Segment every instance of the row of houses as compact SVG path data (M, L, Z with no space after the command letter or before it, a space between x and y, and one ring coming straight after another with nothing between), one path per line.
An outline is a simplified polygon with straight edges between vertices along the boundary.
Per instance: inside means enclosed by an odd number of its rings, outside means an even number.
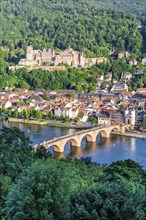
M51 99L46 101L43 97L43 90L37 91L20 90L17 92L11 92L1 91L0 94L1 97L0 102L0 107L14 111L17 109L20 114L23 110L40 110L44 114L53 114L58 120L61 116L68 117L73 120L78 116L82 123L87 122L92 117L98 118L98 123L102 125L118 124L125 123L132 124L136 124L140 123L145 120L146 106L146 88L142 89L138 89L135 93L133 93L126 91L122 91L106 93L101 92L94 92L83 94L77 94L74 90L70 94L70 90L47 91L46 94ZM72 98L71 94L74 94Z

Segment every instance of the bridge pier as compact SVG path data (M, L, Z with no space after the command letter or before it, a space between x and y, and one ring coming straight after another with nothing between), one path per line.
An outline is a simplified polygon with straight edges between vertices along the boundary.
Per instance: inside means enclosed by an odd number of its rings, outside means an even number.
M101 132L101 137L105 138L109 138L110 137L110 133L112 132Z
M123 135L125 132L125 126L124 125L120 125L119 127L120 129L120 131Z
M86 142L95 143L96 143L96 136L91 136L93 137L87 136L86 141Z
M78 148L81 146L77 144L71 144L71 147Z
M64 151L64 147L53 146L53 151L56 152L63 153Z
M70 142L71 147L76 147L76 148L80 147L81 143L80 139L77 138L75 141L75 139L71 139Z

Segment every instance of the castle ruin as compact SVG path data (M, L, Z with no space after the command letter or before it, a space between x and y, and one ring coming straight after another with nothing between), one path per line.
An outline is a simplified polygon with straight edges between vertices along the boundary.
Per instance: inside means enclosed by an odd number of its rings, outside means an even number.
M62 64L67 64L71 67L77 67L75 68L82 67L89 67L96 64L102 63L107 61L107 58L103 57L93 58L86 58L83 56L83 52L79 51L75 51L70 47L63 51L55 51L55 50L50 48L48 49L38 50L34 50L32 46L27 46L26 53L26 58L19 61L19 65L24 66L33 67L40 66L59 66Z

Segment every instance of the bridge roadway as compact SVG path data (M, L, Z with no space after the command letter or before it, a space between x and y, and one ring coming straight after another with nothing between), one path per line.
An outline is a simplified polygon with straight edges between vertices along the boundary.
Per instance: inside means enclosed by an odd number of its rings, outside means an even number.
M73 134L66 135L54 138L52 140L46 141L43 142L38 145L43 145L45 142L46 146L48 144L53 144L54 142L54 141L58 140L58 141L63 139L66 138L75 137L73 136L82 134L87 133L87 131L90 129L85 129L87 130L84 130L80 132L76 132ZM93 128L91 128L90 131L97 130L97 127ZM105 126L99 126L98 129L105 128Z
M125 133L125 129L128 128L129 130L130 125L113 125L111 126L102 126L96 127L89 129L84 130L79 132L75 132L74 134L65 135L60 137L57 137L51 140L42 142L42 143L34 145L34 147L35 149L41 146L45 146L47 149L52 146L53 146L54 151L59 152L64 152L64 148L67 142L69 141L71 142L71 146L78 147L80 147L82 139L85 137L87 138L87 141L92 142L96 142L96 138L99 133L101 134L101 137L109 138L112 131L116 132L117 133Z

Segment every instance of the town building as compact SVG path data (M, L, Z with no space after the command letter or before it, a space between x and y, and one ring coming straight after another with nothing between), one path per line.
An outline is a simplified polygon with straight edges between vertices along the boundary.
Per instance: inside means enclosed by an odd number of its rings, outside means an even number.
M144 73L144 71L142 70L137 70L136 76L137 75L143 75Z
M128 58L130 55L130 53L126 51L122 52L119 52L118 54L118 58L121 59Z
M146 65L146 58L143 58L142 60L142 64Z
M137 60L132 59L132 60L129 61L129 64L132 66L136 66L138 64Z
M116 83L115 83L111 89L112 93L114 91L120 92L121 91L128 91L128 87L126 83L124 82L118 82Z
M105 81L110 82L111 82L112 78L112 72L108 72L105 76Z
M137 92L135 93L142 94L146 95L146 88L139 88L135 91Z
M108 113L101 113L98 117L98 125L110 126L111 125L111 121Z
M143 117L143 121L146 125L146 112L144 112Z
M115 110L117 111L111 111L110 115L111 123L111 124L115 125L113 124L123 124L123 115L121 111Z
M121 75L121 80L128 81L132 78L132 73L128 72L123 72Z

